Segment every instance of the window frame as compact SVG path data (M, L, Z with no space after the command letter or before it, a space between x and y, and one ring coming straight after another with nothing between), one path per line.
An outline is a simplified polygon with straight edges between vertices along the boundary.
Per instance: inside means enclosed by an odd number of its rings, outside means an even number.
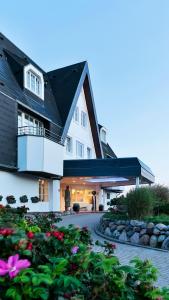
M72 137L68 136L66 138L66 153L70 155L73 153L73 141ZM70 151L68 150L67 145L68 145L67 142L68 139L70 139Z
M76 106L74 114L74 119L75 123L79 124L79 108L80 107Z
M89 147L87 147L87 159L91 159L92 157L92 149ZM89 153L90 153L89 157L88 154ZM89 149L89 152L88 151Z
M76 157L79 158L84 158L84 144L77 140L76 141ZM79 155L79 146L82 146L81 150L82 148L82 155Z
M81 111L81 125L83 128L87 128L87 113L85 111Z
M29 64L24 67L24 87L43 100L44 100L44 80L42 72L41 72L37 69L31 64ZM33 77L34 79L34 88L33 85ZM31 80L32 77L32 82Z

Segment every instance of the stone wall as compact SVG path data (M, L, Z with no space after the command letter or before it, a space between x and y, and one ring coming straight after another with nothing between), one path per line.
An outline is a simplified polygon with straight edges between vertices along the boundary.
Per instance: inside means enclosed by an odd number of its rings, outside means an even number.
M148 246L154 248L159 248L167 250L169 250L169 226L159 223L160 224L155 224L151 222L147 223L142 221L134 220L115 220L113 221L107 218L102 217L100 221L99 228L98 228L100 232L106 236L108 236L115 240L116 240L137 245Z

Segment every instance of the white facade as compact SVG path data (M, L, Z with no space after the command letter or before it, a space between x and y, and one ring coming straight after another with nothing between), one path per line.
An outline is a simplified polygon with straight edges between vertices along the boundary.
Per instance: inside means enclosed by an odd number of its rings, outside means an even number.
M79 120L77 121L74 115L69 128L67 135L70 139L71 138L72 143L71 147L72 146L70 151L67 151L66 147L65 145L64 154L64 159L79 159L81 158L86 159L88 158L87 153L88 152L87 148L91 149L91 157L89 158L96 158L95 148L94 145L93 140L90 123L87 109L85 96L83 88L82 89L79 98L77 102L77 106L79 111ZM77 142L79 142L84 146L83 153L83 157L80 157L77 153ZM82 126L82 114L86 112L86 127Z
M37 212L56 211L60 210L60 181L56 180L49 180L48 184L49 188L49 200L44 202L41 201L37 203L32 203L31 198L35 196L39 197L39 182L38 178L34 178L26 176L20 175L15 174L4 171L0 171L0 193L3 197L2 202L1 200L0 204L5 205L7 205L6 197L10 195L14 196L16 200L16 204L10 204L11 207L16 207L26 205L24 206L28 207L30 212ZM24 203L21 203L19 198L25 194L28 198L28 202Z
M19 171L29 171L44 172L53 174L61 176L63 175L63 146L48 139L42 136L31 136L25 135L23 136L18 136L18 165Z

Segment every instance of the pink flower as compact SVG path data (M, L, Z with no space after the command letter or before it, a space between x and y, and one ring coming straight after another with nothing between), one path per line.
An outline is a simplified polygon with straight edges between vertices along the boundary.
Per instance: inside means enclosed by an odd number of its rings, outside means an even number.
M11 256L9 257L7 262L3 261L5 260L0 260L0 276L5 276L3 275L9 274L9 277L12 278L16 276L20 271L22 269L28 268L30 266L30 262L26 259L23 259L19 260L19 255L17 254L13 256Z
M77 254L77 253L79 249L79 247L77 246L73 246L71 250L72 255L73 254Z

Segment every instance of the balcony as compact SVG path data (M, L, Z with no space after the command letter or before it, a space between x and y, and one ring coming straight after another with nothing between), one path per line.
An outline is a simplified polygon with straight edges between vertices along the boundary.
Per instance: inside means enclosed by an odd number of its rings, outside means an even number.
M23 172L27 172L31 173L31 172L51 174L55 176L63 176L63 144L59 135L55 134L44 128L40 127L24 126L26 127L19 127L18 130L18 171Z

